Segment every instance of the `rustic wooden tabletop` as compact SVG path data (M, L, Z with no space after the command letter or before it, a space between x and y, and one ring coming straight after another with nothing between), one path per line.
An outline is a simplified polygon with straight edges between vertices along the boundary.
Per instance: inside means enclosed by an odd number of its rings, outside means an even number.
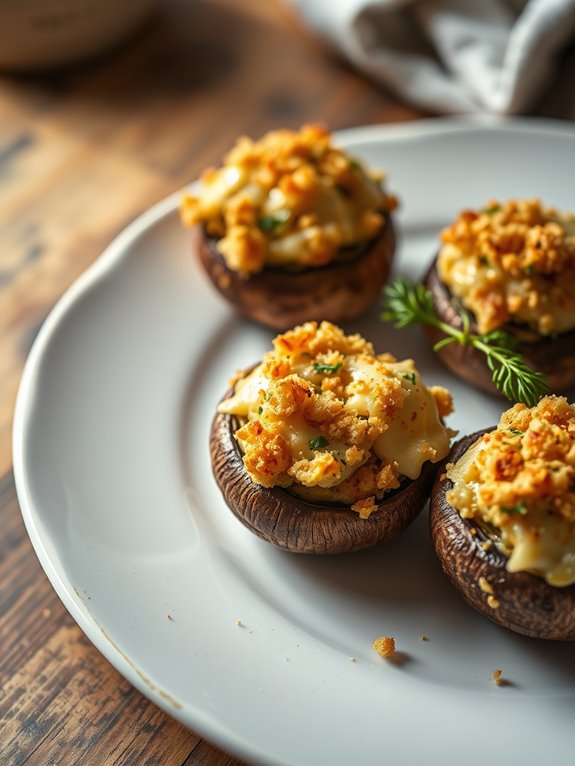
M12 477L11 434L14 401L25 358L40 324L62 293L130 220L162 197L182 187L208 165L216 163L239 133L258 135L273 127L296 127L308 121L322 121L333 129L427 117L367 81L307 34L281 1L166 0L151 24L115 53L74 69L41 76L0 75L0 688L0 762L12 766L57 764L211 766L239 763L163 713L124 680L88 641L60 603L36 559L22 523ZM566 52L560 74L532 113L574 121L575 45Z

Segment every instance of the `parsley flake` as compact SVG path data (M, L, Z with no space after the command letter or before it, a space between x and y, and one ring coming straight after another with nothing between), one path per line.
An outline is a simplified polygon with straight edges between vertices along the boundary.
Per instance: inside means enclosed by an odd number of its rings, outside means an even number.
M334 364L329 364L313 363L314 371L320 374L326 374L335 373L339 371L342 366L342 362Z
M527 513L527 508L524 501L522 500L515 505L510 507L506 507L502 506L500 510L508 515L520 515L525 516Z
M309 440L309 448L312 450L319 450L325 447L329 444L328 440L324 436L320 435Z
M413 384L417 383L416 382L416 377L415 373L411 372L412 373L407 373L403 374L403 378L409 381Z
M271 232L273 231L287 222L290 216L290 210L280 210L272 215L264 216L258 219L258 227L265 232Z

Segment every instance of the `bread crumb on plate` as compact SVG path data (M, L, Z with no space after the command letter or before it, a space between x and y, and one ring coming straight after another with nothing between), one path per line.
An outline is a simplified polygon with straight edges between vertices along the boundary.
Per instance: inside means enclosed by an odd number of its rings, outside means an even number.
M386 636L381 636L374 640L372 647L382 658L388 658L392 656L395 652L395 638Z

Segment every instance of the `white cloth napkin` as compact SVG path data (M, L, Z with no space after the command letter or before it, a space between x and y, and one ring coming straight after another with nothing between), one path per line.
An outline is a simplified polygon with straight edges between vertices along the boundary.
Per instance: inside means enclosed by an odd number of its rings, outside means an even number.
M436 112L489 112L499 114L515 114L527 109L537 98L553 73L560 49L575 35L575 0L291 0L311 27L343 52L354 65L374 79L388 86L412 103Z

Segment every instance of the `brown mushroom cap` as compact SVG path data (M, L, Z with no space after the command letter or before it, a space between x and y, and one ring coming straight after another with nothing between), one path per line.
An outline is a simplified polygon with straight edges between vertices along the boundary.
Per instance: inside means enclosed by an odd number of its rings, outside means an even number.
M369 547L393 537L410 524L422 509L429 495L438 465L425 462L419 477L414 481L407 480L396 490L388 494L379 504L378 510L371 513L368 519L363 519L347 505L309 503L281 488L266 488L254 483L245 469L240 451L234 436L238 423L233 416L217 413L212 424L210 443L213 472L227 505L243 524L261 538L281 548L298 553L344 553ZM224 398L231 396L230 390Z
M463 518L446 500L446 493L453 485L441 470L433 488L430 507L430 525L433 542L444 571L468 604L493 621L516 632L532 637L568 641L575 640L575 585L564 587L552 587L543 578L527 572L508 572L506 568L507 558L493 544L486 550L481 546L489 539L478 526ZM445 462L456 462L481 435L492 429L486 429L464 437L455 444ZM490 585L493 594L486 592Z
M271 267L245 278L228 268L217 246L217 240L206 235L205 229L198 227L198 249L200 259L209 277L217 289L234 307L238 312L264 325L281 331L309 320L339 322L352 319L363 313L377 300L390 272L395 246L395 234L391 217L385 213L385 223L379 235L345 258L320 267L294 271Z
M575 387L575 330L552 338L544 337L532 342L522 341L518 343L518 350L529 366L545 374L551 391L563 391ZM444 347L437 352L440 359L452 372L469 383L491 394L502 396L493 383L491 372L482 353L471 347L453 343ZM431 293L436 312L440 319L458 330L462 327L462 321L457 310L457 304L446 286L439 278L436 258L433 262L424 279L424 283ZM429 340L434 344L444 337L440 330L427 325L424 329ZM472 320L471 332L478 333L477 325ZM513 335L513 328L507 325L504 329Z

